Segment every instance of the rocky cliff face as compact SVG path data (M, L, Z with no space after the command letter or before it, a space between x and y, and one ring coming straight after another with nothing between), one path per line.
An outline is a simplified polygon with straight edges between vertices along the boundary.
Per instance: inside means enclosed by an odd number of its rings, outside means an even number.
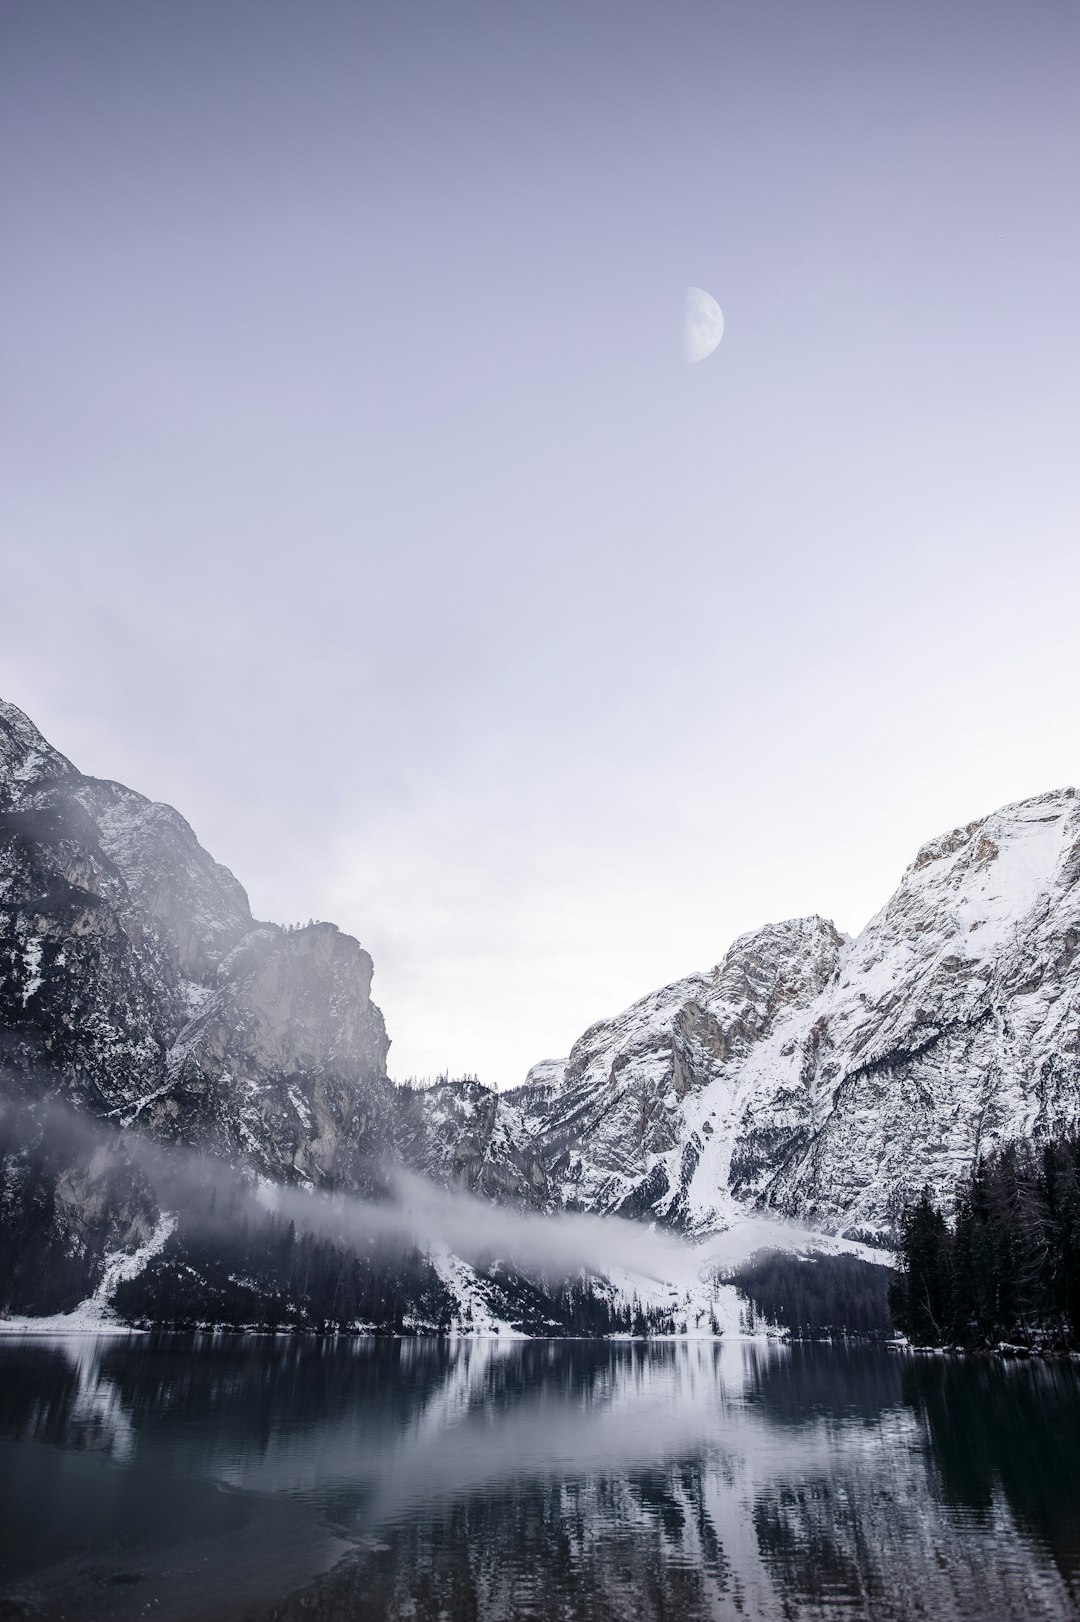
M853 942L820 917L790 921L738 939L715 970L674 983L582 1035L554 1087L549 1072L514 1095L545 1148L557 1200L591 1209L648 1213L697 1232L727 1222L748 1202L835 1228L888 1231L906 1198L928 1181L944 1198L979 1153L1013 1136L1054 1133L1080 1119L1080 798L1069 788L1004 809L924 845L888 904Z
M691 975L640 1000L615 1018L595 1024L575 1044L556 1088L548 1065L521 1090L526 1116L544 1142L557 1201L568 1207L633 1215L650 1213L682 1225L695 1215L689 1198L703 1154L718 1129L717 1114L734 1099L742 1071L755 1048L797 1011L808 1006L828 983L839 962L844 940L825 919L813 918L774 925L738 939L711 972ZM711 1117L694 1121L696 1102L707 1090L713 1103Z
M386 1075L387 1040L381 1014L370 998L372 962L357 942L327 923L293 931L255 922L239 881L205 852L180 814L119 785L86 777L48 745L20 710L0 704L0 1025L8 1084L29 1097L57 1094L98 1116L216 1152L270 1176L362 1188L390 1142L393 1091Z
M542 1209L550 1206L550 1192L542 1149L520 1108L506 1096L494 1092L473 1080L444 1081L424 1090L400 1089L397 1098L396 1144L401 1160L433 1181L491 1200Z
M782 1208L815 1217L837 1214L868 1224L887 1221L896 1214L898 1192L910 1193L926 1182L947 1190L978 1154L1013 1137L1057 1133L1080 1118L1080 798L1070 788L1008 807L924 845L889 903L852 944L823 997L790 1034L803 1092L795 1109L806 1143L746 1183ZM781 1053L764 1055L746 1077L748 1089L759 1083L755 1117L770 1111L769 1079L780 1071Z

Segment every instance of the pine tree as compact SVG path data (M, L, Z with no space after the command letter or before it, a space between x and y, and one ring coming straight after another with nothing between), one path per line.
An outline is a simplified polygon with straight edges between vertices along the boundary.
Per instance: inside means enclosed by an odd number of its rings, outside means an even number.
M901 1264L889 1299L897 1323L914 1342L940 1345L951 1322L951 1260L952 1238L944 1218L932 1202L929 1189L925 1187L919 1200L905 1211L901 1231Z

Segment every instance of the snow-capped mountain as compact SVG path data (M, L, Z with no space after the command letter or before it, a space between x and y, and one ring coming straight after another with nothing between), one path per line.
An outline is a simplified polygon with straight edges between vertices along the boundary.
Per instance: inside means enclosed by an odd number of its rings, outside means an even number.
M326 922L292 930L254 920L241 884L205 851L181 815L120 785L84 776L12 705L0 706L0 1215L44 1270L83 1257L82 1283L97 1288L109 1253L149 1245L161 1218L149 1185L125 1158L122 1128L204 1150L271 1181L370 1193L394 1158L433 1181L503 1205L648 1217L697 1236L729 1225L750 1208L771 1209L833 1233L888 1237L905 1199L927 1182L943 1200L979 1152L1016 1135L1050 1134L1080 1119L1080 798L1066 789L1009 807L924 845L891 900L853 941L820 916L772 924L736 940L714 969L679 980L586 1030L566 1060L538 1063L520 1087L498 1094L470 1079L397 1089L386 1075L387 1033L371 994L372 961L359 943ZM42 1122L41 1100L57 1097L122 1133L92 1154Z
M120 785L85 776L48 743L20 710L0 701L0 1226L18 1278L0 1296L45 1311L99 1290L110 1258L145 1247L159 1229L161 1214L144 1172L125 1154L123 1129L133 1128L159 1142L198 1149L273 1181L365 1193L385 1187L386 1166L397 1158L436 1181L488 1198L545 1208L549 1203L544 1165L520 1112L475 1082L448 1082L426 1090L396 1089L386 1075L387 1038L381 1013L371 999L372 961L357 941L326 922L293 929L255 921L240 882L205 851L181 815ZM79 1133L78 1116L98 1118L116 1130L107 1141ZM72 1119L42 1109L56 1098L76 1110Z
M927 1182L944 1198L979 1153L1013 1136L1051 1134L1080 1118L1080 797L1066 789L1013 805L923 845L890 901L852 941L820 917L788 921L739 938L714 970L680 980L583 1033L554 1084L549 1067L513 1095L544 1146L554 1200L595 1210L650 1213L696 1232L724 1224L749 1202L837 1229L888 1230L906 1198Z
M212 860L180 814L117 784L86 777L47 744L21 711L2 703L0 714L0 780L4 788L0 847L0 1021L5 1069L28 1093L57 1093L102 1117L140 1125L158 1137L216 1151L270 1176L361 1185L367 1161L390 1142L393 1091L384 1067L388 1044L381 1014L370 999L371 959L356 941L326 923L293 930L253 921L244 889L229 871Z
M689 976L645 997L614 1018L591 1026L574 1046L556 1088L550 1065L531 1073L522 1092L527 1116L545 1145L557 1202L567 1206L637 1215L652 1212L680 1222L690 1214L685 1195L710 1140L726 1127L716 1112L730 1109L738 1077L756 1047L792 1012L810 1005L836 970L843 942L834 927L819 917L772 926L738 939L714 970ZM710 1083L712 1118L695 1119L695 1104Z

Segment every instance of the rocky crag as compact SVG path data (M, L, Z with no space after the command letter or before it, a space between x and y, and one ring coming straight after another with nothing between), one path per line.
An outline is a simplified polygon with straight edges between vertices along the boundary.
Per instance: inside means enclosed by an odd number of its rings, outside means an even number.
M20 711L0 706L0 1016L5 1070L28 1094L54 1093L104 1119L238 1159L269 1176L360 1184L365 1159L383 1150L390 1135L392 1090L386 1076L387 1040L381 1014L370 998L371 960L357 942L326 923L293 930L254 921L242 885L204 851L181 815L118 784L85 776L46 743Z
M1066 788L1003 809L924 844L888 903L853 941L819 916L772 925L736 940L715 969L677 982L586 1030L565 1062L544 1064L509 1098L544 1148L551 1198L558 1205L654 1216L696 1233L723 1225L749 1204L837 1231L890 1234L904 1202L928 1183L943 1201L980 1154L1014 1137L1052 1137L1080 1119L1080 796Z

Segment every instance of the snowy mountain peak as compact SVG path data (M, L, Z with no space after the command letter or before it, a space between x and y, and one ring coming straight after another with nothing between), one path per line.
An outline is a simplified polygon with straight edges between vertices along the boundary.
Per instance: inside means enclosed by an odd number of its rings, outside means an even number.
M71 762L51 746L21 709L8 701L0 699L0 791L6 791L9 806L16 807L26 789L50 779L65 776L75 772Z
M932 898L931 905L941 905L958 934L964 935L977 955L986 956L1001 944L1002 928L1012 931L1040 900L1059 886L1059 867L1075 849L1080 832L1080 800L1075 789L1067 788L1010 805L923 845L888 906L895 909L913 905L915 897ZM956 911L949 912L950 899Z
M1080 796L1066 788L1009 806L924 844L890 900L853 941L822 917L788 920L739 937L713 970L676 981L589 1028L573 1047L559 1092L539 1096L531 1113L551 1155L553 1178L565 1203L655 1215L699 1231L731 1220L740 1204L767 1205L835 1227L888 1231L908 1196L928 1181L945 1195L977 1154L1012 1136L1057 1130L1080 1117Z
M734 1007L739 1001L768 1010L770 1018L780 1003L793 1004L818 994L837 969L841 952L848 940L831 921L818 915L783 920L738 937L711 973L716 987L712 997Z
M212 1148L273 1175L324 1181L362 1179L364 1157L383 1152L388 1141L391 1091L385 1072L387 1041L380 1011L370 1002L371 959L357 942L328 923L293 932L254 923L245 891L230 871L212 859L181 814L120 784L84 776L49 746L20 710L5 703L0 706L0 1049L9 1089L62 1094L85 1109L179 1140Z

